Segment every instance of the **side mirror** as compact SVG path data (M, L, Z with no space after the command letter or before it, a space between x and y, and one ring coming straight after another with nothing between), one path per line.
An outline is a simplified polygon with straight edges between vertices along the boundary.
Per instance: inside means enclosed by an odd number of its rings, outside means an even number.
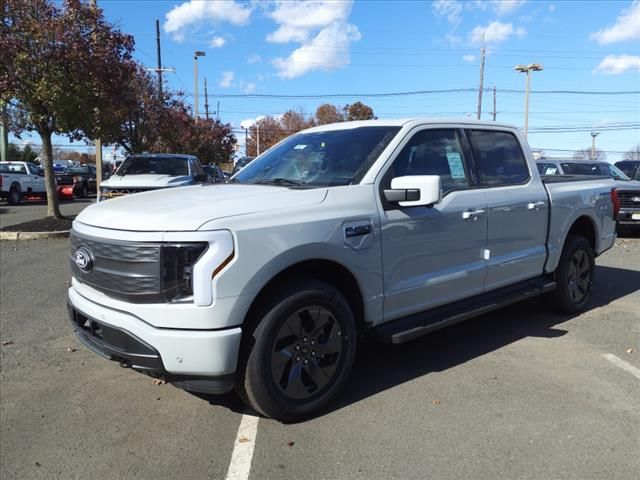
M441 198L441 186L440 177L436 175L417 175L415 176L405 176L393 178L391 182L391 189L383 191L385 198L388 202L397 203L402 207L425 206L430 206L439 202Z

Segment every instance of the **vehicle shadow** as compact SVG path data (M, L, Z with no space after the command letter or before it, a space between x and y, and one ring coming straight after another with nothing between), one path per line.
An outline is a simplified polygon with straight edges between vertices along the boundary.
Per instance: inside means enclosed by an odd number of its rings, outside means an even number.
M344 392L319 416L323 416L404 383L431 373L444 371L506 346L527 337L555 338L565 335L569 331L558 326L571 320L574 316L558 314L550 310L545 299L541 297L516 304L469 320L460 324L449 327L404 344L396 345L381 343L370 337L361 338L351 377ZM640 271L609 267L597 266L593 292L587 310L598 308L640 289ZM211 396L197 394L214 405L220 405L239 413L246 413L247 408L235 395Z

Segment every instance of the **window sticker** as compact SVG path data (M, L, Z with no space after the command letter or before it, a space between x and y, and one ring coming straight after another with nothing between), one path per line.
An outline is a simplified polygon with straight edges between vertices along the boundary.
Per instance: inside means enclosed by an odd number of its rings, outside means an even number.
M451 179L465 179L465 174L464 169L462 161L460 154L455 152L451 152L446 154L451 174Z
M545 175L553 175L557 173L557 167L547 167L545 171Z
M308 146L305 144L299 144L294 147L295 150L302 150L306 148Z

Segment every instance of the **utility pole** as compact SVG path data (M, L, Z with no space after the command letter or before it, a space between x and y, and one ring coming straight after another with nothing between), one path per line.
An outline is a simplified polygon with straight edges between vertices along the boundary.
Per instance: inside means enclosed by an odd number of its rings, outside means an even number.
M495 123L496 119L496 88L494 85L493 90L493 120Z
M163 93L162 73L161 54L160 32L160 28L159 19L156 19L155 26L156 24L156 35L157 57L157 69L156 69L158 77L158 86L160 98L162 99Z
M205 101L205 116L208 121L209 118L209 112L207 84L207 79L205 75L204 79L204 83Z
M219 122L220 120L220 102L218 99L217 103L216 116L216 121Z
M256 124L257 138L257 146L256 150L257 155L255 156L259 156L260 154L260 140L259 127L259 123L257 120Z
M194 54L194 115L195 121L197 124L199 115L198 104L198 57L204 56L207 54L203 51L195 51Z
M595 142L596 138L599 134L599 132L591 132L592 139L591 158L592 161L595 160L596 149L595 148Z
M96 138L94 141L95 145L95 154L96 176L96 188L97 192L100 192L100 185L102 181L102 167L103 163L102 154L102 144L100 138ZM97 9L97 0L91 0L91 6L95 9ZM100 112L96 111L96 115Z
M523 65L517 65L513 68L517 71L522 73L526 73L527 77L526 79L525 102L525 110L524 131L524 135L527 139L528 131L528 121L529 105L530 83L530 75L532 71L543 71L543 66L539 64L530 64L525 66Z
M0 101L0 161L8 161L8 130L7 113L6 104L2 101Z
M477 119L480 120L481 118L482 101L483 87L484 71L485 61L485 36L483 32L482 43L481 53L480 74L480 82L479 87L478 98Z

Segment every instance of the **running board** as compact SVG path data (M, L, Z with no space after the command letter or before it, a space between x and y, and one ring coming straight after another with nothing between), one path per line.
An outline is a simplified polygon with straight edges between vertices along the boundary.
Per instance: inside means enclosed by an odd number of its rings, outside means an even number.
M437 330L518 302L556 289L556 282L544 277L540 277L463 300L447 305L382 324L374 329L376 335L380 340L395 344L404 343Z

